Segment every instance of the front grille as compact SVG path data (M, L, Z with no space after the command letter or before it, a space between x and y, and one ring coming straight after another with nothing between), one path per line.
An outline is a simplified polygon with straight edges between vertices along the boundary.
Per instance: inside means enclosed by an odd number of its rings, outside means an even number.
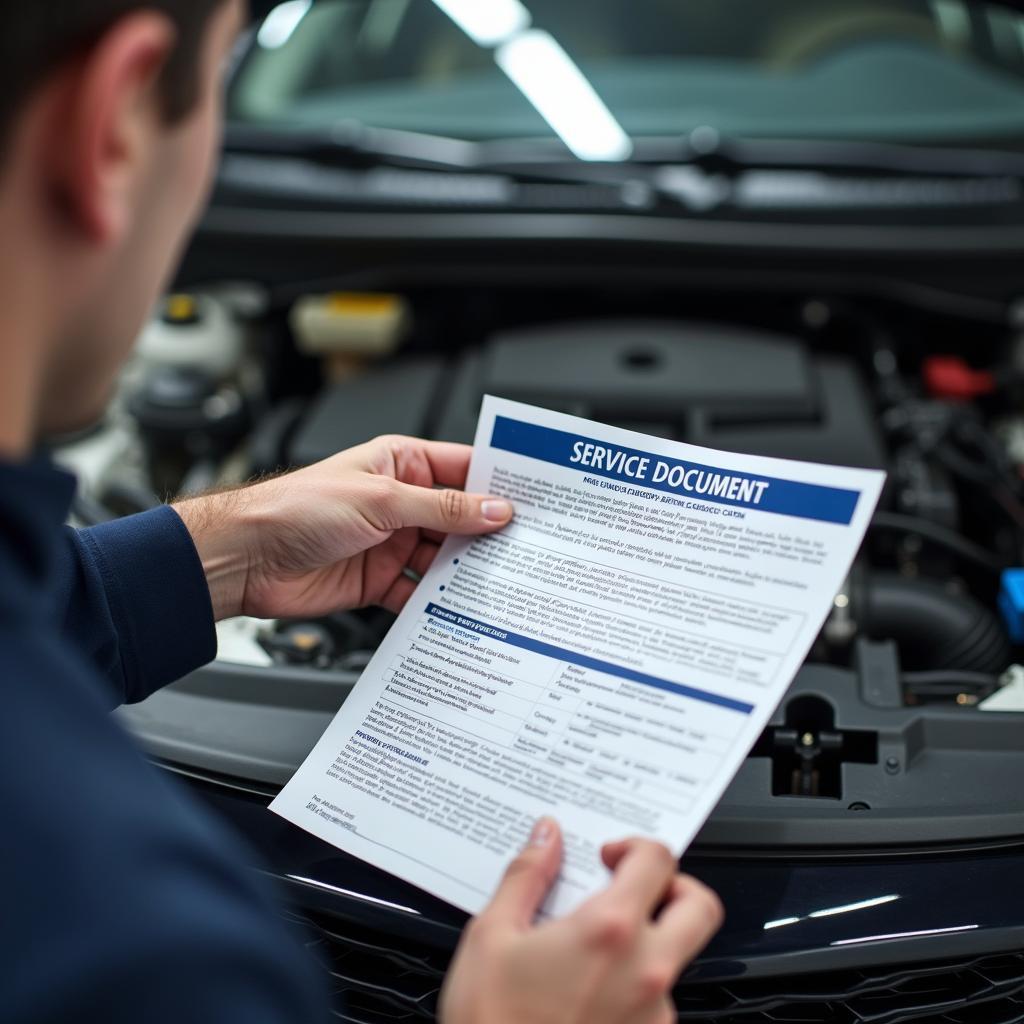
M401 940L384 932L338 920L324 914L305 912L299 922L306 925L309 948L329 972L336 1018L351 1024L411 1024L435 1021L438 995L450 958L447 954L425 945Z
M714 984L680 984L675 992L680 1021L724 1024L898 1024L913 1021L928 1024L1013 1024L1024 1021L1024 952L967 959L830 972Z
M679 1021L706 1024L901 1024L913 1021L922 1024L1024 1024L1024 951L960 959L714 983L681 982L675 993ZM335 1016L348 1024L415 1024L435 1021L437 999L450 956L428 945L400 939L383 932L314 912L302 917L310 931L309 945L329 970L335 999Z

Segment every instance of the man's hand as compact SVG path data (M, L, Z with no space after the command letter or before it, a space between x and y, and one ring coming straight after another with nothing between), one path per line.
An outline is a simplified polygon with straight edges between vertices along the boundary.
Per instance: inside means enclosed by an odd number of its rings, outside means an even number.
M724 917L719 899L699 881L677 873L676 860L663 845L636 838L604 846L603 862L615 873L608 887L566 918L534 925L535 915L558 872L562 857L562 840L556 823L544 818L536 826L530 844L511 865L492 902L467 928L442 992L440 1018L443 1024L672 1024L676 1019L670 992L679 974L718 929Z
M431 564L446 533L479 535L500 529L512 519L513 508L506 500L462 493L472 451L469 447L388 435L342 453L309 468L234 491L186 500L175 506L194 540L205 570L217 620L241 613L261 618L311 616L374 603L398 611L416 587L404 570L421 576Z

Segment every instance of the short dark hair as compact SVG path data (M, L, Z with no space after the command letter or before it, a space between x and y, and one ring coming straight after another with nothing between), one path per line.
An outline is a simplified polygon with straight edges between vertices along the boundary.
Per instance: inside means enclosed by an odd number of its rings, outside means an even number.
M199 96L199 61L206 28L212 15L227 0L0 0L3 29L0 33L0 143L5 139L19 111L38 86L64 62L94 45L119 19L135 11L148 10L162 12L173 21L178 32L177 44L163 72L161 86L166 117L171 122L183 119L193 108Z

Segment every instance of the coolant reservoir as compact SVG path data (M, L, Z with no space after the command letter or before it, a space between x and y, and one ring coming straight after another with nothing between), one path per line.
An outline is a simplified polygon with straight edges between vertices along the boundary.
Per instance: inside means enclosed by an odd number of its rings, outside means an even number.
M411 323L411 311L405 299L398 295L369 293L334 293L327 295L309 295L298 300L291 312L290 322L299 350L314 356L347 356L363 358L382 359L394 353L407 333Z

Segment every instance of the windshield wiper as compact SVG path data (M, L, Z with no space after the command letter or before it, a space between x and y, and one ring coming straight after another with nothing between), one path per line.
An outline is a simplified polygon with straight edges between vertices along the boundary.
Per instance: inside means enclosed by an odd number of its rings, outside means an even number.
M899 174L962 176L1024 176L1024 153L983 147L896 143L864 140L831 140L780 138L737 138L720 136L714 128L706 127L694 131L681 140L658 138L638 141L637 147L646 162L697 164L707 170L782 169L818 170L833 173L877 172Z
M229 152L290 157L350 170L389 166L409 171L460 173L520 184L541 183L603 187L620 190L623 206L647 210L667 201L701 213L729 205L745 208L955 206L1018 202L1024 197L1024 153L974 148L919 146L886 142L724 138L708 127L683 138L638 138L631 161L590 164L567 156L563 147L554 139L471 141L344 121L327 130L292 131L235 124L229 126L227 144Z
M638 168L625 163L589 164L567 156L563 145L555 139L466 141L416 132L371 127L354 122L342 122L330 130L284 131L279 129L236 124L228 125L225 148L230 156L280 157L332 169L332 182L320 182L329 192L331 185L340 186L340 176L363 172L363 176L389 168L401 177L398 192L412 186L417 173L425 178L449 175L461 179L461 185L473 184L484 200L509 202L517 186L538 183L604 187L618 193L624 207L651 206L656 189L638 180ZM260 172L258 168L244 175L251 186ZM308 174L291 176L294 184L301 178L309 185L313 179ZM236 161L230 164L236 179L241 175Z
M955 206L1018 202L1024 199L1024 153L976 148L955 148L858 141L723 138L707 127L683 139L655 138L635 140L634 158L627 163L589 164L563 160L556 164L522 160L491 166L521 179L526 176L577 183L630 186L635 205L649 205L659 198L672 200L696 211L707 211L730 204L743 208ZM641 199L644 188L650 193L647 203Z
M413 169L474 171L481 169L480 143L409 131L373 127L354 121L342 121L329 128L284 130L270 126L258 126L234 122L228 125L225 140L227 149L232 152L299 157L350 167L394 164Z

